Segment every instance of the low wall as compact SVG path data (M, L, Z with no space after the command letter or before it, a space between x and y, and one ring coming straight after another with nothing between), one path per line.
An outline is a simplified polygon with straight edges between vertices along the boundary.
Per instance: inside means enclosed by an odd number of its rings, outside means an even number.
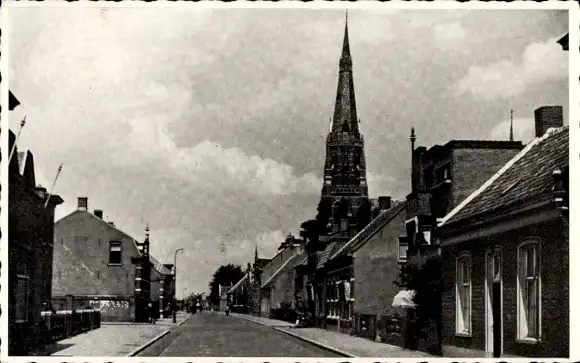
M76 310L93 309L100 312L101 321L106 322L130 322L135 320L135 301L134 297L120 296L69 296L63 297L53 297L52 302L53 309L58 310Z

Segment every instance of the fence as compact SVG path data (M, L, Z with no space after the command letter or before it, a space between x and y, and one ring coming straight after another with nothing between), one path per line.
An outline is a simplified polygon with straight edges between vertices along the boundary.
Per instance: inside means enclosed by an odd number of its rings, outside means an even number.
M43 343L47 343L57 341L84 332L99 328L101 324L101 313L98 311L90 309L85 310L69 311L63 310L55 312L57 313L47 312L43 312L42 317L44 321L44 330L42 335Z

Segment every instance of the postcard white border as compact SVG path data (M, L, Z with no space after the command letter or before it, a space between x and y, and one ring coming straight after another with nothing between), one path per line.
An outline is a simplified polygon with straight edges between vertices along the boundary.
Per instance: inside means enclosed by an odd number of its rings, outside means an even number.
M436 2L406 2L402 1L382 2L371 1L347 2L332 2L318 1L310 2L284 1L276 3L264 3L240 1L231 3L215 2L187 2L159 1L155 2L127 1L117 3L105 1L96 2L85 0L70 3L60 0L39 2L33 1L15 2L11 0L4 0L0 14L3 33L1 48L2 52L0 66L3 76L0 92L0 99L2 103L1 126L0 140L4 157L0 164L1 202L0 216L2 239L0 250L2 269L0 277L1 288L0 301L3 313L0 317L0 337L2 341L0 356L2 361L15 362L73 362L166 362L167 358L123 357L7 357L8 335L7 331L8 277L6 270L8 266L8 251L6 238L8 234L7 202L8 194L7 165L8 127L8 116L9 63L7 55L9 51L9 24L8 15L11 8L19 7L168 7L228 8L280 9L364 9L463 10L539 10L560 9L569 11L570 67L569 83L570 87L569 99L570 149L570 169L575 172L570 173L570 202L571 220L580 220L580 190L580 171L577 171L580 166L580 82L580 53L578 52L580 35L580 10L575 2L550 1L546 2L518 1L509 3L501 2L481 2L471 1L462 3L453 1L443 0ZM580 266L572 262L580 262L580 247L578 241L580 234L580 225L572 222L570 226L570 237L574 242L570 244L570 359L518 358L487 359L483 358L436 358L432 359L412 358L272 358L259 357L227 358L210 357L170 358L173 362L346 362L412 362L435 361L488 362L504 361L515 362L548 361L555 360L561 362L578 360L580 356L580 347L572 342L580 342L580 328L573 323L580 323L580 311L571 307L580 306Z

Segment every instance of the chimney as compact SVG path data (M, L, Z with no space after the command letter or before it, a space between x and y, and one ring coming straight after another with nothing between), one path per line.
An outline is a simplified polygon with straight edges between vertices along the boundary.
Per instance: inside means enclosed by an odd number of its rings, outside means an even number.
M535 110L535 131L536 129L535 137L541 137L546 133L549 128L558 128L563 126L563 106L544 106Z
M94 215L99 218L102 219L103 217L103 211L99 209L95 209L94 211Z
M86 197L78 197L78 210L87 211L88 209L88 198Z
M387 210L391 208L391 197L389 196L380 196L378 199L378 209L379 211L383 210Z

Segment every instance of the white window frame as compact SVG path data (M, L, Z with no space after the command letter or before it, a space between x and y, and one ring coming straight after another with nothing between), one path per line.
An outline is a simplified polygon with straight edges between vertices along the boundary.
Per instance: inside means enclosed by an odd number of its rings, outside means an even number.
M517 334L517 342L536 344L541 340L542 324L542 314L541 303L542 299L541 278L541 241L537 238L531 238L525 240L518 245L517 250ZM527 266L527 260L523 261L522 250L531 245L536 245L536 251L537 267L536 265L537 274L535 278L537 279L537 299L536 303L537 309L537 334L534 336L528 336L528 329L527 320L525 316L527 312L525 308L522 283L525 277L523 276L524 272L528 272L523 268Z
M406 262L408 259L408 255L409 243L407 242L401 242L399 238L398 247L398 262ZM401 254L401 247L404 246L406 247L405 251L405 255L404 258Z
M456 296L455 300L456 304L456 335L471 337L472 331L472 286L473 288L472 279L472 265L471 254L464 252L457 256L456 261L456 282L455 284ZM465 286L469 286L469 292L468 301L469 301L468 318L466 322L463 314L463 309L461 305L461 297L460 292ZM468 265L469 276L467 284L464 284L464 279L462 265L465 260Z

